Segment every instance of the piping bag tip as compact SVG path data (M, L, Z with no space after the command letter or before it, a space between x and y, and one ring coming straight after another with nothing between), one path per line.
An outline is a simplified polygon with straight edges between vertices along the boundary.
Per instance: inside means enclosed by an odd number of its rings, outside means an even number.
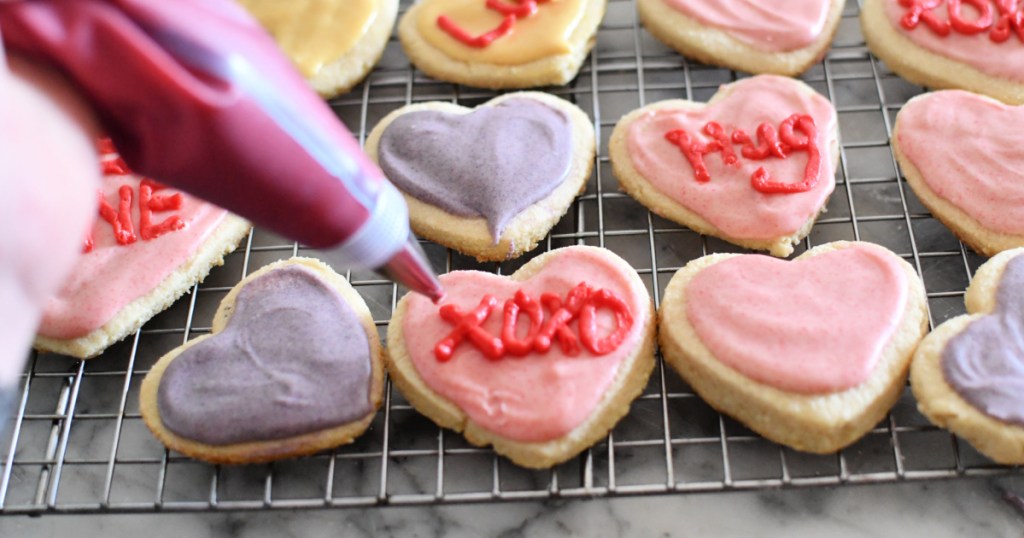
M407 287L413 291L424 295L431 299L436 305L444 298L444 289L415 238L411 236L404 246L384 265L375 269L376 272Z

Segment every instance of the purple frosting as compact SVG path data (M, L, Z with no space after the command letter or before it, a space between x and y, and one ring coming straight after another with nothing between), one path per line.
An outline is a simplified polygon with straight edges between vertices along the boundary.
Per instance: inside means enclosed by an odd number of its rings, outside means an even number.
M1008 423L1024 426L1024 255L1014 257L1005 267L997 292L997 306L994 313L971 322L967 328L950 340L943 352L943 372L948 383L969 403L987 415Z
M370 390L372 371L368 337L358 315L337 292L308 268L293 265L269 272L245 285L237 296L234 311L224 330L183 352L168 365L158 388L157 400L160 417L166 428L182 437L213 445L280 439L336 427L364 417L371 411Z
M504 101L497 105L480 107L465 115L428 110L401 115L386 128L379 142L378 159L385 174L399 189L416 198L458 216L486 218L493 240L496 244L510 219L549 194L566 179L572 162L573 150L572 128L565 114L534 99L517 98Z

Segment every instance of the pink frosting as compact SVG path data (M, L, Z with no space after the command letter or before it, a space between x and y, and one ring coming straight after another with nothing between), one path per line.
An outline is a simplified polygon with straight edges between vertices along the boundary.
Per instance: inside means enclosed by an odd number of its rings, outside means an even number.
M224 210L184 194L182 210L153 213L153 222L158 223L173 215L179 215L185 223L185 227L150 240L139 239L126 247L117 243L110 224L98 217L92 228L93 250L82 255L59 293L48 301L38 333L48 338L69 339L81 337L101 327L131 302L147 294L184 263L201 245L228 213ZM140 178L133 175L108 175L102 181L102 194L116 211L118 204L118 189L123 185L130 185L134 191L132 215L136 236L139 231L138 197ZM168 188L158 192L169 195L179 192Z
M718 360L747 377L785 391L812 394L840 391L860 385L870 377L884 347L897 328L907 299L906 275L894 255L878 246L859 243L843 249L791 262L760 255L737 256L715 264L697 274L686 289L687 316L701 340Z
M828 15L830 4L829 0L776 0L772 1L744 0L664 0L669 6L702 23L722 30L739 40L759 50L767 52L788 52L808 46L821 36Z
M1024 138L1024 107L1011 107L968 92L955 90L931 93L911 100L898 115L898 147L920 172L924 181L938 196L959 208L987 229L1004 234L1024 234Z
M467 312L476 307L484 294L494 294L502 304L520 289L537 299L547 291L563 296L582 280L594 287L611 290L628 304L633 314L634 324L623 343L610 354L595 356L585 349L576 357L565 356L556 345L545 354L532 353L524 357L508 357L493 361L486 358L467 342L462 343L448 362L439 362L434 354L434 346L452 331L453 327L439 316L438 307L421 295L411 295L402 328L412 362L427 386L457 406L473 421L485 429L509 439L522 442L544 442L565 436L590 416L607 392L625 358L635 352L643 336L643 327L648 323L650 298L647 291L621 270L591 250L568 247L548 261L541 272L524 281L517 281L487 273L472 271L456 271L440 277L447 294L442 304L455 304ZM482 326L491 334L500 335L501 312L496 309ZM609 333L615 322L609 317L599 319L602 334ZM521 316L519 334L526 334L527 317ZM578 335L574 322L571 330Z
M952 31L945 37L939 36L922 21L916 28L909 30L900 25L900 20L910 9L900 5L900 0L883 0L885 13L896 31L917 45L933 53L967 64L988 75L1024 82L1024 43L1015 35L1011 35L1009 39L1001 43L997 43L991 40L988 31L970 35ZM961 12L969 22L977 19L977 11L969 4L963 1ZM941 20L949 21L947 3L944 3L931 11ZM998 13L994 1L991 5L994 18Z
M834 189L834 180L831 147L834 140L832 133L836 121L834 109L827 99L817 94L809 94L804 86L789 78L762 75L737 82L729 86L730 95L707 106L693 109L663 109L652 111L636 119L629 127L627 145L634 168L658 191L697 214L729 236L752 239L770 239L793 234L817 214ZM821 161L817 186L805 192L793 194L763 194L752 188L750 177L762 165L776 181L796 183L802 181L808 160L805 152L794 153L784 160L774 158L762 161L748 160L739 155L740 145L735 146L740 166L725 165L719 153L707 154L704 159L712 180L706 183L698 182L691 166L678 147L665 139L665 133L681 128L703 142L710 140L702 130L709 121L717 121L729 132L738 127L754 137L761 122L769 122L777 129L782 121L796 113L812 115L816 124Z

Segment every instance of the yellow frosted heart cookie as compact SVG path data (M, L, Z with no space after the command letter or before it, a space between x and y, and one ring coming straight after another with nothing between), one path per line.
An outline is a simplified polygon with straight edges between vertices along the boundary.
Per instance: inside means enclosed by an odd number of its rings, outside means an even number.
M605 11L607 0L424 0L415 4L403 17L399 25L399 36L407 54L417 67L434 78L484 88L523 88L566 83L574 78L587 54L594 45L596 32Z
M286 2L278 0L238 0L269 32L318 93L326 97L344 93L364 78L378 61L385 48L397 15L399 0L293 0Z

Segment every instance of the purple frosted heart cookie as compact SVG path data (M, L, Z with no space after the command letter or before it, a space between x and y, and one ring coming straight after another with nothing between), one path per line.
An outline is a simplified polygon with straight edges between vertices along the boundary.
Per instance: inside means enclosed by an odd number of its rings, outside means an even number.
M962 437L983 453L999 463L1024 465L1024 247L1000 253L980 267L966 295L967 315L956 317L942 324L923 341L916 352L911 373L913 391L919 402L919 408L932 422Z
M373 129L366 143L367 152L379 163L386 176L404 193L409 204L412 227L419 235L487 262L511 259L534 248L562 216L590 177L595 151L594 130L587 116L573 104L546 94L531 92L506 94L472 110L448 103L429 103L406 106L388 115Z
M163 356L144 379L141 391L141 413L148 427L167 447L198 459L219 463L258 463L313 453L352 441L367 428L381 402L383 385L382 349L368 307L343 278L315 259L294 258L268 265L244 279L226 296L215 315L211 334L193 340Z

